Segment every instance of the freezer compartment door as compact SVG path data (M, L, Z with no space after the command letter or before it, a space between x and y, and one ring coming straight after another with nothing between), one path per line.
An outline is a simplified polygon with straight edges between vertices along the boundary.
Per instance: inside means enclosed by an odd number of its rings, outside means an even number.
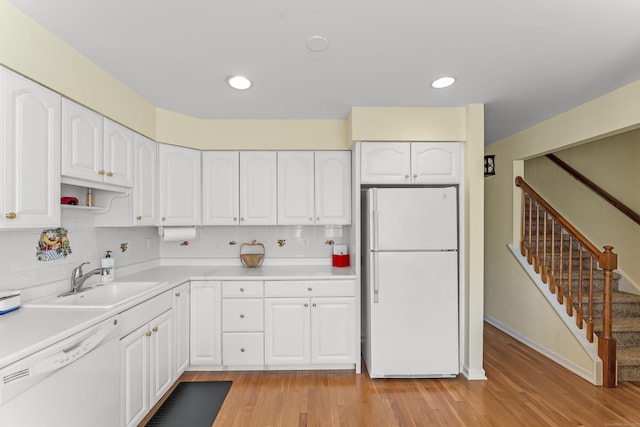
M370 237L370 248L377 251L398 250L437 250L458 249L458 241L457 187L448 187L420 188L373 188L369 190L368 197Z
M457 252L382 252L373 254L369 292L377 296L369 299L370 321L369 337L370 353L367 368L371 377L415 376L420 377L457 375L459 371L458 349L459 345L458 274Z

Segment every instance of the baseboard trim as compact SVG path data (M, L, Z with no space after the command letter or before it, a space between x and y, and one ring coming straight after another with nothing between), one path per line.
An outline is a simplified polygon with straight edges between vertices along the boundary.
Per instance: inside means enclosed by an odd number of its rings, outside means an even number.
M468 380L487 380L486 374L484 369L470 369L466 366L463 366L461 373Z

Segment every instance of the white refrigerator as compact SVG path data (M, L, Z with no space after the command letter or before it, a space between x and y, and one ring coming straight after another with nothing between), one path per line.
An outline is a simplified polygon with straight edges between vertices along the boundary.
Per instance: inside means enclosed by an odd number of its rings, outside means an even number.
M458 240L458 203L457 186L444 187L392 188L370 188L363 192L363 248L362 314L363 318L363 357L371 378L396 377L450 377L459 374L459 314L458 291L459 275Z

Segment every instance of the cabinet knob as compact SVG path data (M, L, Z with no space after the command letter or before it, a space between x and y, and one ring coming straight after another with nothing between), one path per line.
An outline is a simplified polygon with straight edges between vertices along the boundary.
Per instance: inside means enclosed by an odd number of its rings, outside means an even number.
M5 218L10 219L15 219L17 217L16 213L12 212L8 212L10 213L5 214Z
M174 295L177 297L180 297L181 296L180 292L178 292Z
M316 303L312 303L312 306L315 307L317 306Z
M240 221L245 221L244 217L240 217Z
M142 216L138 216L137 215L136 220L141 220L142 218Z
M246 290L242 287L238 290L240 290L240 292L244 292Z
M240 318L243 318L241 319L245 318L245 315L244 314L240 314Z
M313 290L312 287L308 287L308 291L311 292Z
M233 221L236 222L238 221L238 218L237 217L233 217Z
M103 175L105 174L105 171L101 169L99 171L98 169L98 174Z
M317 217L316 220L319 221L320 221L320 217Z
M313 218L311 217L309 217L309 221L313 221Z
M404 177L405 179L409 179L409 174L405 174Z
M241 352L245 352L245 348L243 346L240 350Z
M147 331L145 334L145 336L149 337L153 334L149 331Z
M306 303L305 302L304 307L308 307L309 305L310 304Z
M415 172L413 175L414 180L416 177L417 179L417 175Z
M109 173L108 171L106 175L110 177L112 177L114 175L113 172L110 171Z
M153 327L152 330L153 332L157 332L158 331L158 327L156 326L157 327Z
M161 221L166 221L166 217L162 216L164 217L161 217Z

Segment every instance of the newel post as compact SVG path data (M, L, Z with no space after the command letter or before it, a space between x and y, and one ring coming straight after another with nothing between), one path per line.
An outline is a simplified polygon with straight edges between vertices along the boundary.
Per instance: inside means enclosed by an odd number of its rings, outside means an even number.
M612 252L613 246L606 245L599 257L599 266L603 269L604 273L603 308L603 328L602 335L598 340L598 354L603 363L603 386L611 388L617 386L616 342L612 335L612 278L613 272L617 267L617 255Z

